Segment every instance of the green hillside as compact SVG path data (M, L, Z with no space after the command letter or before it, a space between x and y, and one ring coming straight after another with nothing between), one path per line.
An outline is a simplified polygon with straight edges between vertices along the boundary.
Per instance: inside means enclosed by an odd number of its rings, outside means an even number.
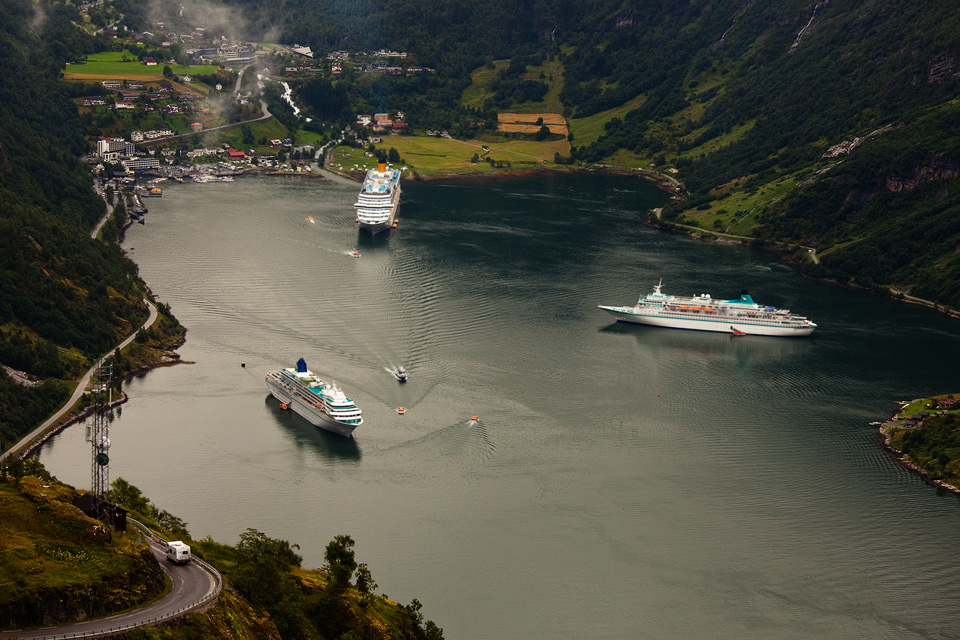
M442 629L422 616L418 600L404 606L374 593L377 585L368 566L357 561L350 536L339 536L327 546L327 565L322 569L303 570L295 546L248 528L237 546L220 544L211 539L191 540L183 522L156 507L135 487L120 478L114 482L110 498L166 539L181 539L189 542L193 554L216 567L226 582L217 604L207 612L190 614L175 624L131 630L124 637L160 640L187 640L195 638L366 638L372 640L443 640ZM71 503L80 493L50 476L38 461L5 461L0 473L0 522L4 523L0 546L0 631L56 625L110 615L160 598L168 588L163 574L140 530L132 525L120 533L87 516Z
M92 173L79 157L87 151L83 125L69 94L69 86L58 80L58 71L67 60L95 44L73 26L63 6L51 7L48 19L36 25L33 4L16 0L1 0L0 5L0 76L0 286L0 363L37 384L23 384L0 367L0 451L5 449L48 416L69 397L70 383L100 357L108 354L146 318L146 287L137 274L137 266L122 253L116 241L126 217L121 206L94 241L89 233L106 212L104 201L92 190ZM169 316L157 333L143 338L165 341L178 332Z
M283 27L285 39L309 43L317 50L390 48L407 51L414 61L437 68L429 84L386 80L350 86L369 103L408 106L414 127L442 128L464 137L479 135L469 122L492 117L486 111L538 111L538 81L547 89L543 102L566 116L573 136L572 160L581 164L610 164L663 171L681 181L687 197L664 209L662 223L683 222L749 237L760 243L816 248L824 260L802 266L812 274L883 291L902 290L947 306L960 307L960 282L955 254L960 238L949 222L956 212L960 154L960 130L955 126L953 102L960 90L960 15L950 3L914 0L893 4L860 0L838 3L739 0L723 3L696 3L662 0L640 4L618 0L495 2L480 7L446 0L428 7L406 0L383 7L368 2L335 7L315 0L236 0L258 22L270 15ZM848 150L824 156L846 141ZM935 232L936 242L921 240Z
M0 518L4 522L3 535L0 539L0 564L5 568L0 574L0 629L48 625L99 616L144 603L164 591L164 578L148 546L135 531L117 535L99 521L89 518L71 504L78 492L54 481L39 468L26 471L35 475L17 478L0 473Z

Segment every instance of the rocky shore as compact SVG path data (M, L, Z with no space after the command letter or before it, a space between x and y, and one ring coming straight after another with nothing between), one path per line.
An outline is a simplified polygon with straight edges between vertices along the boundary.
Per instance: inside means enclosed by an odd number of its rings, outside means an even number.
M893 429L902 428L899 424L900 414L898 413L880 425L878 431L883 447L899 465L917 474L927 483L939 489L943 489L960 495L960 485L949 483L935 477L927 470L914 463L906 453L894 447L892 443L893 435Z

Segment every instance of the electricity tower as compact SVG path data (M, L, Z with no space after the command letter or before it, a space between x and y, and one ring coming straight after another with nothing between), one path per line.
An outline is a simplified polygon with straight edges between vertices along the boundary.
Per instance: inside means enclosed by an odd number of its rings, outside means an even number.
M109 423L107 414L112 393L112 365L101 364L93 375L94 410L93 419L93 426L90 433L90 440L92 447L91 474L91 491L93 498L93 511L90 515L102 521L109 521L109 504L105 497L110 485L109 474Z

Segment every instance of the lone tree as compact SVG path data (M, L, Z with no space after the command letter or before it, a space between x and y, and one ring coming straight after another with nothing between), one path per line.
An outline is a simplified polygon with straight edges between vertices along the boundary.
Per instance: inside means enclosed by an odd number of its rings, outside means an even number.
M338 535L326 546L325 558L327 562L326 570L330 578L330 584L335 589L344 589L350 585L350 580L357 566L353 549L355 542L349 535Z
M374 580L368 567L365 563L361 563L357 566L356 573L356 589L362 594L361 597L362 602L366 603L371 599L373 592L379 587Z

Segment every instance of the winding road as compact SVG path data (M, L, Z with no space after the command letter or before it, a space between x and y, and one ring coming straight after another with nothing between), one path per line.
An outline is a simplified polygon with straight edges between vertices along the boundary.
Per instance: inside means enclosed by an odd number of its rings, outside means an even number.
M93 638L111 635L121 630L153 624L181 616L191 611L204 609L216 601L222 587L222 578L214 568L197 559L185 566L172 565L166 561L165 542L140 524L127 519L144 530L156 559L170 579L171 587L169 592L162 598L143 607L112 616L73 624L29 630L0 631L0 638L15 638L19 640L31 640L73 638ZM77 401L84 392L92 376L103 359L100 359L79 381L71 397L64 406L36 429L7 451L0 454L0 461L27 446L64 415ZM150 313L142 328L146 329L153 325L159 315L156 307L148 300L144 299ZM121 350L135 339L138 332L134 332L116 347Z
M26 630L16 630L0 632L0 638L15 638L19 640L49 640L65 638L93 638L107 636L121 631L177 618L191 611L204 609L215 603L222 587L222 578L217 571L205 563L195 559L187 565L175 565L166 561L165 546L152 533L149 541L155 557L171 583L170 591L162 598L143 607L112 616L66 625Z
M72 408L86 390L88 384L93 374L103 361L103 357L89 369L79 381L72 395L65 405L38 427L5 452L0 453L0 462L9 455L23 448L54 424L68 411ZM156 307L148 300L144 299L149 311L149 316L142 327L145 331L156 321L158 314ZM132 342L136 337L138 331L135 331L117 346L121 350Z

